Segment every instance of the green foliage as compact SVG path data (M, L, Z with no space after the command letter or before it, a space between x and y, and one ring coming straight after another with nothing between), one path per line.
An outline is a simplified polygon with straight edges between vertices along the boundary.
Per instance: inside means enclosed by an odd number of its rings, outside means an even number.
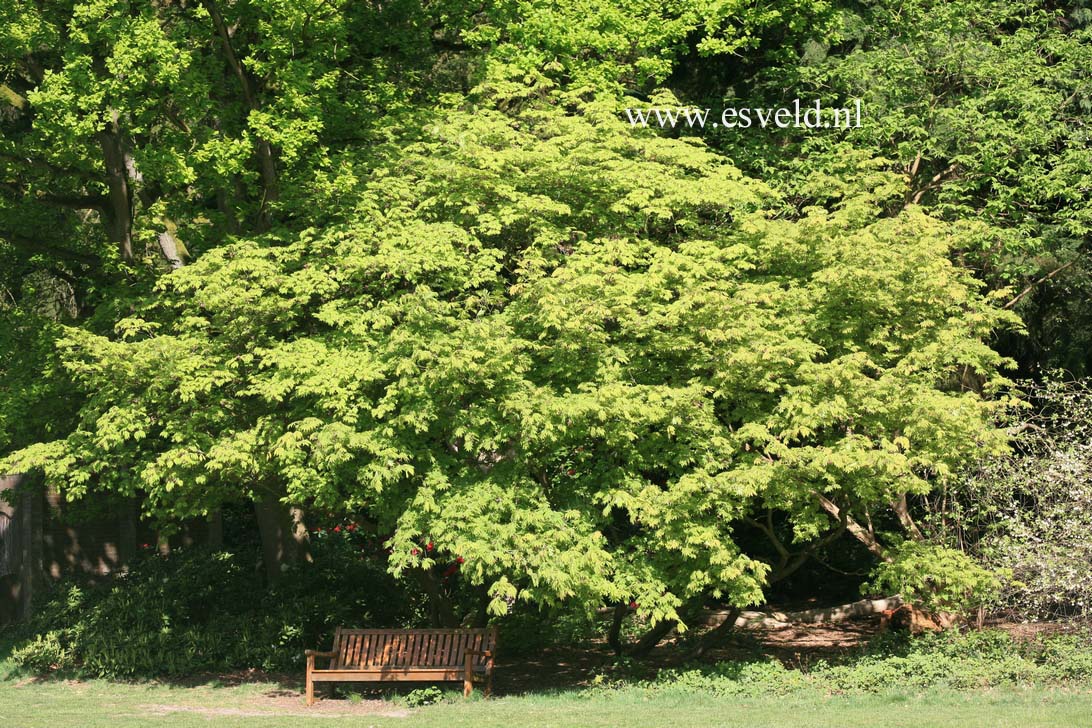
M390 567L396 575L433 567L439 558L462 558L464 577L488 590L492 615L506 614L514 600L550 605L635 599L651 622L677 617L680 604L710 596L742 605L759 602L769 565L741 549L732 532L754 509L786 511L801 543L839 527L819 505L818 493L849 510L888 505L900 492L928 492L973 454L1003 449L1003 435L988 424L994 404L948 384L971 370L991 389L1001 359L983 339L1012 321L948 256L960 232L914 208L886 217L874 194L853 193L830 210L810 207L800 219L784 219L771 192L701 145L630 129L604 101L571 102L565 107L485 87L477 110L452 104L425 137L409 124L360 186L353 217L321 229L233 242L161 280L157 300L140 316L121 320L110 338L71 327L62 345L64 364L89 395L78 428L65 439L28 448L7 460L10 468L41 468L73 498L99 490L146 493L145 511L163 520L203 514L224 500L257 496L267 483L283 483L294 503L369 512L390 537Z
M761 155L764 164L785 170L773 178L813 200L818 191L801 190L800 181L829 172L838 159L830 153L843 146L889 159L910 185L898 204L922 204L938 216L978 230L967 251L994 281L1010 281L1071 258L1082 245L1092 222L1086 133L1080 120L1092 109L1092 62L1091 26L1064 18L1060 10L1005 0L945 2L914 0L907 2L875 2L843 13L838 37L803 54L797 62L766 66L755 73L751 93L772 104L787 88L800 97L819 96L826 107L861 98L868 118L859 128L840 133L777 132L796 146L794 154L755 136L723 135L724 149L736 159Z
M702 669L674 669L662 671L656 680L631 684L626 682L602 683L589 696L605 690L636 689L649 693L676 693L745 698L806 693L839 694L885 693L895 689L945 689L966 690L1016 685L1087 685L1092 679L1092 644L1086 635L1053 636L1034 641L1017 641L1002 631L987 631L963 635L951 633L881 642L859 655L854 655L837 664L819 662L802 669L790 668L777 661L733 661Z
M196 673L253 668L275 671L301 669L303 650L329 643L334 627L346 624L394 625L413 615L411 604L392 580L356 554L324 552L321 566L305 566L289 573L277 587L263 589L254 562L237 554L198 551L147 556L128 573L94 587L63 583L41 604L31 622L23 628L28 638L13 651L13 661L30 672L45 672L55 669L75 669L79 674L103 677L187 676Z
M604 0L568 0L548 2L537 0L500 0L484 22L463 34L471 42L494 45L486 61L488 77L513 80L529 73L546 72L551 78L568 81L577 89L648 91L666 79L690 51L719 59L757 52L764 42L773 47L773 57L788 58L794 44L832 32L835 26L834 4L825 0L775 0L758 5L742 0L642 0L628 4Z
M405 696L403 700L408 707L414 708L437 704L443 701L445 696L443 690L434 686L429 687L414 689Z
M499 643L505 653L519 655L534 655L549 647L588 644L602 637L604 624L594 610L587 610L586 605L570 604L546 612L531 605L516 604L509 615L499 622Z
M874 570L871 583L863 587L869 591L886 594L899 594L908 602L930 611L947 611L965 614L975 608L992 605L1000 594L1004 581L1005 574L981 565L970 556L960 551L938 545L906 541L891 552L891 560L879 564Z
M552 609L634 600L645 623L676 618L705 599L754 604L791 558L906 499L942 490L970 459L1005 450L1006 435L992 424L1004 360L988 343L1018 323L993 287L1021 281L1079 250L1089 231L1087 140L1077 112L1088 101L1088 30L1082 21L1012 3L875 2L844 11L827 0L721 1L500 0L477 7L454 3L150 3L140 0L16 1L0 11L1 128L0 256L44 282L19 289L6 274L17 334L0 345L19 357L0 366L0 443L4 469L40 470L70 498L134 497L160 527L270 494L304 508L367 514L390 550L373 562L397 575L427 575L452 562L492 615L507 615L520 602ZM758 103L792 88L835 104L860 96L874 116L847 133L710 136L710 145L627 127L618 112L636 96L674 105L679 95ZM905 553L880 578L907 585L937 567L940 601L977 597L989 585L949 552ZM740 535L774 512L790 538L774 541L781 561ZM38 292L71 291L70 315L41 315ZM49 427L38 402L59 405Z
M36 635L29 641L14 649L11 653L11 659L18 666L33 673L42 674L58 670L64 670L70 668L73 663L73 657L71 649L62 646L60 634L55 631L50 631L43 634Z

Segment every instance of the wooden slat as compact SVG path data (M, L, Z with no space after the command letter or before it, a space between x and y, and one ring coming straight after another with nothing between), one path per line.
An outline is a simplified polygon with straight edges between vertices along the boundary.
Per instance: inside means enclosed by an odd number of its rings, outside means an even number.
M419 657L419 664L423 667L431 667L436 665L436 660L438 653L440 640L442 639L442 635L428 635L425 640L425 643Z
M376 635L378 641L377 646L373 653L371 665L382 665L385 659L391 637L389 633Z
M353 639L350 652L350 665L353 667L359 667L359 654L363 639L364 639L364 635L353 635Z
M341 668L347 669L351 669L353 666L351 659L352 646L356 638L355 634L350 634L343 637L343 643L341 653Z
M407 654L408 665L415 667L425 667L427 666L422 657L422 654L427 644L435 635L417 634L414 639L414 642Z
M342 628L339 627L335 629L334 643L332 651L335 652L335 656L331 662L331 668L337 668L341 666L341 644L343 640L342 633Z
M412 637L413 632L407 632L397 635L396 648L392 655L391 665L398 668L404 668L409 666L406 663L407 658L406 651L407 653L408 644Z
M472 636L472 645L471 650L480 651L484 648L483 641L484 643L484 635L479 633ZM473 664L477 665L481 664L484 658L480 655L473 658Z
M331 661L330 670L372 671L377 670L464 670L466 651L492 651L496 649L497 635L495 626L485 629L444 629L440 628L413 630L379 629L345 629L338 627L335 632L333 651L338 655ZM482 656L474 656L474 666L484 668L489 660Z
M357 664L361 667L368 667L368 652L370 651L372 641L376 639L376 635L370 634L365 634L360 644L360 655L358 658Z
M374 635L367 634L362 636L361 645L358 652L357 665L364 668L367 664L367 656L371 643L374 639Z
M456 658L457 664L465 664L465 653L470 647L472 635L469 633L463 633L460 640L460 644Z
M371 644L368 648L368 658L365 662L365 667L370 667L373 665L378 665L380 657L383 653L383 645L387 644L387 636L380 634L373 634L371 637Z
M451 664L451 660L450 656L453 650L456 635L450 633L442 636L442 647L441 654L438 661L439 666L446 666Z
M424 645L432 635L416 634L410 647L407 652L407 656L408 666L417 667L424 667L421 657L421 652Z
M372 655L375 645L379 638L379 635L371 634L373 635L368 635L361 656L360 667L367 667L371 665L371 661Z
M439 635L435 646L432 665L440 667L446 665L446 656L448 647L449 635Z
M388 681L462 681L464 676L464 670L453 668L401 668L381 669L377 668L368 670L317 670L311 672L311 679L315 682Z
M431 667L436 665L436 657L442 635L427 635L424 639L424 643L418 657L418 664L422 667Z

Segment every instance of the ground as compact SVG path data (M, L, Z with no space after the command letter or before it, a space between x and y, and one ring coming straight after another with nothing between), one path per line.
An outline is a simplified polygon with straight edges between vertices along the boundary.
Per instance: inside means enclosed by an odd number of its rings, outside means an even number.
M79 682L57 681L0 684L0 715L5 728L57 728L65 725L86 728L127 728L139 726L295 727L340 725L408 728L447 727L596 728L735 727L850 727L925 728L946 726L1036 728L1040 726L1092 726L1092 692L1013 689L964 693L911 694L895 691L882 695L775 698L743 700L687 695L644 695L639 691L583 697L578 692L504 697L410 709L383 700L331 700L306 709L296 691L288 694L277 683L251 683L231 687L116 684L102 681Z
M124 728L132 726L322 726L337 725L413 728L432 726L591 728L620 726L631 728L762 726L914 727L949 726L1035 728L1039 726L1092 726L1092 689L1010 688L962 692L905 690L896 685L882 694L845 696L808 694L742 699L691 693L649 692L635 688L615 692L586 690L594 675L607 671L614 660L604 650L593 649L549 650L532 659L523 659L499 666L496 698L464 701L453 693L443 704L411 709L400 696L355 693L350 685L340 698L322 700L310 709L303 704L299 675L272 676L254 673L198 677L182 683L85 681L49 679L0 679L0 724L6 728L57 728L65 726ZM776 656L789 665L802 665L852 649L874 634L875 622L865 621L807 628L741 634L713 657L723 660L757 651ZM670 665L678 651L668 646L653 660L657 666ZM1024 636L1043 628L1007 625Z

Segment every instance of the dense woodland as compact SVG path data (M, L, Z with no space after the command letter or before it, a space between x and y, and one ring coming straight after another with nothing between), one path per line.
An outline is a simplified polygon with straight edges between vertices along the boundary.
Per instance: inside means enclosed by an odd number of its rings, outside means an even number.
M7 0L0 15L0 471L35 473L90 513L131 506L165 535L190 518L225 522L224 550L145 558L96 624L101 634L122 633L141 620L124 611L193 602L187 617L263 644L304 647L351 612L387 624L500 622L530 635L585 621L637 655L708 608L743 609L789 599L831 603L896 592L931 611L1003 610L1030 619L1084 616L1092 595L1092 99L1092 3L1003 0L526 0L357 2L338 0ZM837 108L862 100L863 124L853 129L633 128L626 107L784 106L797 97ZM54 600L45 618L64 621L84 602ZM243 639L227 664L265 664Z

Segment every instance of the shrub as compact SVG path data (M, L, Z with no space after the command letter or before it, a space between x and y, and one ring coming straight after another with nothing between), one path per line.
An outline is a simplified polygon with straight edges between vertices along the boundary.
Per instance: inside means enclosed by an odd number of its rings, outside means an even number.
M329 643L331 633L338 624L393 625L413 616L413 606L401 586L371 560L363 561L345 549L326 547L318 543L315 564L304 564L286 573L280 583L268 589L262 583L255 556L194 550L147 556L126 573L97 586L60 585L40 607L22 644L13 651L13 660L24 669L39 673L70 665L85 674L106 677L138 677L255 668L271 671L303 669L303 649Z
M1092 524L1092 383L1088 380L1065 382L1054 380L1041 385L1025 383L1024 396L1033 406L1027 411L1012 412L1010 423L1017 434L1012 455L986 460L966 475L945 509L932 517L936 530L969 545L980 563L1006 568L1013 576L1000 593L1001 604L1020 617L1053 619L1087 615L1092 607Z
M26 669L37 673L41 673L68 668L72 665L72 656L70 651L62 645L58 632L52 631L42 635L36 635L29 641L12 651L11 657L16 664Z
M639 689L747 697L779 695L808 690L826 693L880 693L896 688L929 689L933 688L968 689L1006 685L1082 683L1092 680L1092 640L1087 636L1057 636L1030 642L1019 642L1000 630L965 634L947 633L910 638L883 637L862 653L840 664L819 663L806 670L790 669L775 661L725 662L710 668L662 671L655 681L636 684Z
M927 610L963 613L995 601L1002 587L1003 573L985 568L963 552L938 545L907 541L895 549L891 561L882 563L874 569L872 583L864 585L866 590L882 593L899 593L906 600Z
M427 687L413 690L405 696L404 701L408 707L419 707L436 704L442 702L444 695L443 691L436 687Z

